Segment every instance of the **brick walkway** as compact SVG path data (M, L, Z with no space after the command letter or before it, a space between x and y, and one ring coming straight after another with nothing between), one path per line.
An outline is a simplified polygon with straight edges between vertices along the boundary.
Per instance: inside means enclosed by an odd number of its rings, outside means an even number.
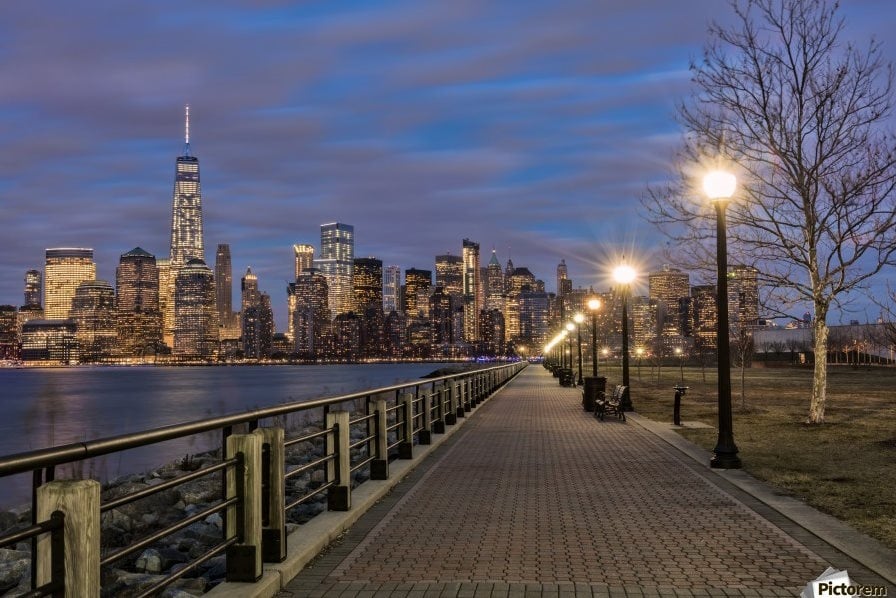
M720 487L711 474L634 422L598 421L581 410L579 390L561 388L541 366L532 366L473 414L471 421L356 524L344 537L302 572L279 596L404 597L627 596L798 595L808 581L822 573L828 562L738 499L738 491Z

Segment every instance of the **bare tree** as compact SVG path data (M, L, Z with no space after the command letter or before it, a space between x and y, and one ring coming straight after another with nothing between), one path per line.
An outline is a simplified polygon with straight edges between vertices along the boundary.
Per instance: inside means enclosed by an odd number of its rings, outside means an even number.
M713 24L702 62L690 65L697 91L678 111L686 133L679 157L678 178L668 185L649 189L643 202L654 222L694 256L703 251L704 264L711 263L706 241L715 237L711 207L697 199L697 170L706 167L734 166L743 184L728 208L730 250L741 263L752 262L775 295L764 299L766 309L809 301L814 307L814 376L807 423L823 423L827 385L828 312L852 290L864 289L871 277L896 260L896 213L893 194L896 183L896 144L891 133L881 128L893 112L892 66L883 60L879 43L872 39L863 49L842 40L844 25L836 4L823 0L732 0L737 25L728 28Z

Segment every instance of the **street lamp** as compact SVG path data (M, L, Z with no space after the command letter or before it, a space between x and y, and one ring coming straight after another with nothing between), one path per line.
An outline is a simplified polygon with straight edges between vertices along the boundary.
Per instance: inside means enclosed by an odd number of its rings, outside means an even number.
M577 385L583 385L582 364L582 356L581 333L581 325L584 320L584 315L581 313L576 313L573 318L575 324L577 339L578 365L578 374Z
M630 266L624 263L615 268L613 274L614 279L624 287L622 291L622 384L625 388L620 404L622 411L632 411L633 408L630 397L629 366L628 341L628 325L627 298L630 284L636 276L635 270Z
M588 301L587 306L591 314L591 329L592 341L591 345L592 357L592 376L597 378L598 372L597 334L597 312L601 306L601 301L597 298L592 298Z
M565 326L567 333L567 348L569 357L568 364L568 369L572 371L573 367L572 340L572 336L571 334L576 327L573 322L567 322Z
M706 194L713 203L716 211L717 235L717 332L718 358L718 439L710 465L714 468L740 468L742 464L733 437L730 370L729 326L727 279L727 247L725 209L736 188L736 178L733 174L719 170L708 173L703 180L703 187Z

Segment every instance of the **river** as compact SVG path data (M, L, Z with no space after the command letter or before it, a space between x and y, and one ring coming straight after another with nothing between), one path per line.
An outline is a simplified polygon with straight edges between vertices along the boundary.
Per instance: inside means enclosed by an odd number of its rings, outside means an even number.
M93 367L0 369L0 456L24 451L126 433L285 403L339 395L416 380L443 365L435 363L402 363L394 364L271 366L147 367ZM105 479L147 470L191 453L208 449L216 437L206 435L167 442L150 449L137 449L97 459L83 467L80 472ZM0 506L8 506L29 500L30 474L0 478Z

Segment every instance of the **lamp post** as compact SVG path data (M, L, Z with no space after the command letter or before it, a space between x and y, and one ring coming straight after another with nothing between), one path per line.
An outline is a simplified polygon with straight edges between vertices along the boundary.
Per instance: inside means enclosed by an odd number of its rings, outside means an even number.
M643 347L637 347L635 350L637 357L638 379L641 380L641 361L644 351Z
M727 244L725 211L728 202L735 191L736 179L734 175L723 171L718 170L708 173L703 180L703 189L714 205L716 213L717 235L717 332L718 358L718 439L710 465L714 468L741 468L741 463L733 437L731 396L728 299L727 284Z
M581 326L584 321L584 315L581 313L576 313L573 319L575 324L577 339L578 365L578 372L577 385L583 385L582 362Z
M597 312L601 306L600 298L593 298L588 301L587 305L591 315L591 331L592 341L591 345L592 359L592 376L597 378L598 372L597 332Z
M572 340L572 334L571 334L576 327L573 322L567 322L565 327L567 332L567 348L569 357L568 364L568 368L571 372L573 369L573 363Z
M683 370L683 351L681 347L676 347L674 351L679 360L680 370L680 381L684 383Z
M634 279L636 274L633 268L624 263L615 268L613 274L615 280L623 286L622 295L622 385L626 387L620 405L623 411L632 411L633 408L630 397L629 364L627 298L630 284Z

